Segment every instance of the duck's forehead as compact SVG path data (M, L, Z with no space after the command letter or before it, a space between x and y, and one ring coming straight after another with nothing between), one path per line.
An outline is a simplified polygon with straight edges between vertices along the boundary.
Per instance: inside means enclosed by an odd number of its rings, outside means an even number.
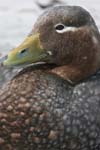
M64 24L68 23L73 22L71 23L78 25L76 24L82 25L83 23L83 25L90 21L92 21L92 19L88 12L82 8L78 6L55 6L57 7L50 8L43 13L38 19L36 23L36 24L41 25L50 23L54 24L59 23L66 23Z

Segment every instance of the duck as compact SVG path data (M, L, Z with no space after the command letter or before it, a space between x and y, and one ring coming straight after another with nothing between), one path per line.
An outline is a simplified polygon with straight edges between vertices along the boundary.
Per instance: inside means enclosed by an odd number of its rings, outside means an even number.
M18 67L27 66L21 71L10 81L2 88L0 90L0 146L1 150L39 150L100 150L100 99L100 74L99 70L100 66L100 56L99 52L100 48L100 36L99 31L94 20L88 11L79 6L70 6L63 5L59 6L55 6L48 9L38 18L31 31L24 41L16 48L10 51L3 62L3 65L7 67Z

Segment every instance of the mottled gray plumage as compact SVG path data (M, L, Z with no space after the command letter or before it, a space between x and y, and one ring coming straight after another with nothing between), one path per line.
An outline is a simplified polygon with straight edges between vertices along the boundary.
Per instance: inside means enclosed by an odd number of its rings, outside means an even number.
M68 82L62 79L51 74L48 74L45 68L49 68L48 67L39 67L42 69L36 70L32 69L32 67L25 70L8 84L4 90L0 91L0 144L1 150L10 149L15 150L22 150L20 149L27 150L66 150L92 150L95 146L100 144L100 89L99 91L100 83L100 76L99 72L96 76L94 76L87 80L75 86L71 86Z

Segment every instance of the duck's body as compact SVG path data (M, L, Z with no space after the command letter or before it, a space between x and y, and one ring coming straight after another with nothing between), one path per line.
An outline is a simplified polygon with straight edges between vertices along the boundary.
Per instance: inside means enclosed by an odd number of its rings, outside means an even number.
M23 44L16 49L10 52L6 61L4 61L4 65L13 66L28 63L28 64L43 61L50 64L48 65L42 65L38 68L27 68L6 85L6 87L0 91L0 148L3 150L7 149L16 150L64 150L93 150L99 146L100 142L100 90L99 92L100 84L100 74L97 75L79 84L73 86L66 81L75 82L83 80L96 72L100 67L100 57L99 53L100 49L100 36L94 21L87 11L79 7L70 6L59 6L57 7L51 8L47 11L39 18L32 31Z
M46 73L46 69L40 67L41 69L35 70L31 68L25 70L8 84L0 93L0 146L1 150L34 150L86 150L94 150L96 146L100 144L100 90L98 89L100 86L100 77L99 73L93 80L93 78L76 86L71 86L65 81L59 78L58 78L51 74Z

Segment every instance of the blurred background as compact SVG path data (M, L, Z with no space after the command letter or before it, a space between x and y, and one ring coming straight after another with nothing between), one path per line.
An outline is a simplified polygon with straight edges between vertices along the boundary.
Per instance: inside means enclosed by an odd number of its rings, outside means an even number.
M99 28L100 28L100 0L0 0L0 53L4 54L3 55L13 48L15 47L23 41L25 37L30 31L36 19L41 12L46 8L53 5L59 4L78 5L79 5L85 8L90 11L90 12L94 18Z

